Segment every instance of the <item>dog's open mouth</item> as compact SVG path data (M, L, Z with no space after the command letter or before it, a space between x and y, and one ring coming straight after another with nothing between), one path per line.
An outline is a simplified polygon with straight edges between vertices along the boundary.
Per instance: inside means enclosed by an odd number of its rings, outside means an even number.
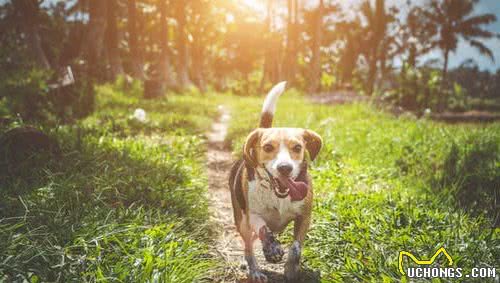
M290 194L291 200L295 201L304 199L307 194L308 188L309 188L307 184L299 181L295 181L289 177L279 176L277 179L278 186L275 186L275 192L278 197L285 197Z

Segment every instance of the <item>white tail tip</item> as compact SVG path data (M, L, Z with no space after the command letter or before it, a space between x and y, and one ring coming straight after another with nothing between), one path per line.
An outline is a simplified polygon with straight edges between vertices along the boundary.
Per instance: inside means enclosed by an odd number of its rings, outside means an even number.
M266 97L266 98L263 104L262 112L267 112L273 114L275 113L277 100L280 95L285 91L287 81L282 81L274 86L270 91Z

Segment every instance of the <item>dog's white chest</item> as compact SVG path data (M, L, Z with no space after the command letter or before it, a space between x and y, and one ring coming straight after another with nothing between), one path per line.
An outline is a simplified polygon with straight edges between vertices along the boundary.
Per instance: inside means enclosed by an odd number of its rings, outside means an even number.
M249 182L248 199L250 212L257 214L262 217L271 230L278 232L283 230L289 222L297 217L301 212L304 204L304 200L291 202L290 196L283 198L278 198L275 194L273 190L266 187L261 186L259 182L265 182L267 181L257 179L257 180Z

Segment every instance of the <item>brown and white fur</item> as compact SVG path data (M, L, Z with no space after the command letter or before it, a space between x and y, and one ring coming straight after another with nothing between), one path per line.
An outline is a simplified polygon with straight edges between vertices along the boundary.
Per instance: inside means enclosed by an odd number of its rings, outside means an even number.
M244 158L235 162L230 173L229 184L236 227L242 238L245 246L245 257L249 270L249 282L266 282L267 278L259 269L253 251L253 243L258 238L262 241L263 249L267 261L275 263L281 261L284 253L274 235L283 231L290 222L294 221L294 241L290 248L285 266L285 279L289 282L295 281L299 278L301 248L311 220L311 214L313 194L311 179L307 172L307 165L304 151L308 151L310 159L314 160L322 145L322 138L314 131L298 128L271 128L278 97L284 92L286 82L280 82L268 94L263 105L260 126L249 134L245 143L243 153ZM309 185L305 199L292 201L290 195L286 195L286 188L270 185L281 175L296 181L301 181Z

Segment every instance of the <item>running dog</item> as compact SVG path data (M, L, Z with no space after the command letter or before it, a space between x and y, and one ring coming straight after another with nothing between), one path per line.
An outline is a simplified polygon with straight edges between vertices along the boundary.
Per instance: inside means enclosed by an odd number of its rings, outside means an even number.
M258 238L262 243L264 256L268 262L277 263L282 260L284 253L282 247L275 237L276 233L282 232L290 222L294 221L294 240L289 250L284 273L287 282L293 282L299 279L301 248L311 220L313 193L311 179L307 171L306 150L311 161L315 159L321 149L322 143L321 137L312 130L297 128L272 128L272 122L278 98L284 91L286 82L281 82L272 88L264 101L260 121L260 127L251 132L246 139L243 150L243 159L236 161L230 171L229 184L231 194L235 225L243 240L245 248L245 258L248 265L250 282L267 282L267 277L259 269L253 251L253 243Z

